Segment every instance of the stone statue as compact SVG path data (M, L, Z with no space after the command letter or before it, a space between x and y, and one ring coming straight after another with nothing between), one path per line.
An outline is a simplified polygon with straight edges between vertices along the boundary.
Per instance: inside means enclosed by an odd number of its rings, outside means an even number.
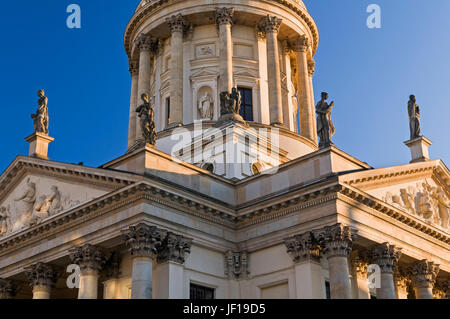
M38 93L39 100L38 101L38 108L35 114L32 114L31 117L33 119L34 123L34 132L37 133L42 133L48 135L49 131L48 129L49 121L48 109L47 105L48 103L48 99L45 95L45 94L44 90L39 90Z
M202 119L212 119L213 117L213 102L212 97L208 94L210 93L205 93L205 95L204 96L200 98L198 108L200 115Z
M156 137L157 137L155 124L154 119L154 109L153 102L149 100L149 95L145 92L141 97L143 104L138 107L136 111L139 115L142 133L144 139L147 144L154 146L156 145Z
M440 224L442 227L447 228L449 227L450 202L447 197L443 190L440 189L436 187L433 194L432 195L435 199L437 203L439 216Z
M319 146L320 148L324 148L328 147L332 145L331 139L335 132L335 128L332 122L331 117L331 113L334 106L334 101L329 104L326 102L329 96L325 91L321 94L322 98L316 106L317 120L317 130L320 141Z
M419 138L421 133L420 122L420 109L418 105L416 103L416 97L412 94L408 103L408 110L410 129L410 139L412 140L416 138Z
M231 93L229 93L225 91L221 93L220 92L221 110L221 115L232 114L239 114L241 105L241 95L239 91L235 88L233 88Z

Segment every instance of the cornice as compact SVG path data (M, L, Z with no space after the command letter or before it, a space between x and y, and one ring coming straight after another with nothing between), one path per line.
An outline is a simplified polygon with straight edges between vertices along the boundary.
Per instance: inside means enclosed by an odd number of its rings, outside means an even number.
M132 17L127 25L124 36L124 44L127 55L131 57L132 42L131 42L132 36L137 28L142 22L144 20L158 9L161 9L179 1L186 1L184 0L153 0L138 9ZM313 36L312 45L313 57L317 51L319 40L319 34L317 26L311 16L306 9L294 1L290 0L271 0L288 8L300 17L308 26Z
M338 195L338 199L343 200L349 199L360 204L362 204L396 220L401 222L404 224L432 237L447 244L450 244L450 237L445 232L434 226L426 223L423 221L398 208L392 206L364 192L350 186L340 185L340 189ZM349 204L355 204L350 202Z
M103 169L86 167L77 165L50 161L27 157L18 156L0 176L0 188L2 191L0 194L0 202L4 199L17 184L25 174L30 173L43 174L49 177L63 178L67 180L84 184L96 186L104 189L115 190L135 183L140 178L130 173L113 172Z

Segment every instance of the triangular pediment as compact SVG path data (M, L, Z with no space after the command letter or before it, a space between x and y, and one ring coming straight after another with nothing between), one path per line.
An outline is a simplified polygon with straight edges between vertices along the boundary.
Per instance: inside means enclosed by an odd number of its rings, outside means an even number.
M408 213L448 232L450 228L449 220L450 210L450 172L441 160L427 162L417 163L400 166L378 169L344 175L340 177L340 181L358 189L392 206L402 210Z
M134 182L132 178L128 178L127 174L95 168L90 168L79 165L66 164L25 157L19 157L10 165L0 177L0 237L6 236L10 234L32 226L54 216L77 206L93 200L113 191L131 184Z
M207 68L203 68L195 72L191 75L191 80L198 78L209 77L215 77L219 76L219 73L213 70Z

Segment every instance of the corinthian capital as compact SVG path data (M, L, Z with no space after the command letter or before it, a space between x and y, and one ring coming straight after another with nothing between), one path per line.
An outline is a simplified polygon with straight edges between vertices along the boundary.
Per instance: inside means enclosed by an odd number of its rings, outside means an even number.
M179 15L174 15L166 19L169 28L172 33L176 32L180 32L184 33L189 27L189 23L182 14L177 14Z
M135 60L129 60L129 71L132 76L135 75L137 75L139 72L139 62Z
M300 36L299 36L295 44L294 49L298 52L307 52L307 51L311 44L310 45L310 41L306 35L302 35Z
M88 270L99 271L101 270L106 261L105 257L102 251L98 248L92 245L86 244L85 246L79 247L74 248L69 251L69 256L72 262L73 263L79 265L82 271Z
M372 251L372 259L373 263L379 265L382 273L393 273L396 268L398 261L401 256L401 248L396 247L388 243L384 243L374 247Z
M229 24L231 25L233 24L234 8L228 8L224 7L222 8L217 8L216 11L216 22L218 26L225 24Z
M273 16L268 15L261 21L259 26L261 30L267 33L273 32L276 33L278 32L282 22L282 19L278 18L279 17Z
M157 260L160 264L168 261L175 262L180 264L184 264L186 255L190 253L191 243L192 245L192 239L189 239L182 236L171 233L167 233L167 234L158 250L158 255Z
M25 268L25 272L31 286L31 287L40 286L48 286L53 287L56 283L58 276L57 272L55 271L54 267L48 264L38 263Z
M305 261L313 261L320 262L320 246L314 237L313 233L309 232L304 234L285 239L284 242L287 248L287 252L292 256L294 262L297 263Z
M8 280L0 279L0 299L11 299L15 296L17 288L15 284L10 280Z
M427 260L422 260L414 265L408 269L410 274L412 278L412 282L415 287L422 288L433 288L434 284L435 284L437 275L439 271L439 265Z
M162 244L162 242L165 236L165 232L158 228L154 226L149 226L145 224L140 224L136 226L132 226L127 230L122 232L122 238L125 243L129 249L130 254L134 257L148 257L152 258L158 251Z
M142 33L136 38L135 43L136 47L140 50L145 51L156 51L158 44L158 40L153 38L149 35L144 35L146 34Z
M323 250L323 252L328 258L341 256L342 257L348 257L352 250L352 243L356 236L356 231L347 226L345 226L339 223L332 226L328 226L318 232L317 237Z

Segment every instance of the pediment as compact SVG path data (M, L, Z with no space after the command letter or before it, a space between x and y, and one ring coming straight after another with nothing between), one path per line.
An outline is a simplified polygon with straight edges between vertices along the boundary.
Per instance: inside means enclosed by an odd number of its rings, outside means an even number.
M341 178L340 180L375 197L428 223L445 230L447 233L450 229L449 219L450 211L450 196L449 171L441 161L430 161L432 162L419 163L349 174Z
M205 78L211 77L215 77L219 76L219 73L215 71L210 69L205 68L200 70L199 70L191 75L191 80L193 80L197 78L202 78L207 77Z
M40 223L45 220L84 203L91 201L117 189L133 183L132 179L122 179L126 174L81 166L59 163L24 157L15 160L0 177L0 238Z

